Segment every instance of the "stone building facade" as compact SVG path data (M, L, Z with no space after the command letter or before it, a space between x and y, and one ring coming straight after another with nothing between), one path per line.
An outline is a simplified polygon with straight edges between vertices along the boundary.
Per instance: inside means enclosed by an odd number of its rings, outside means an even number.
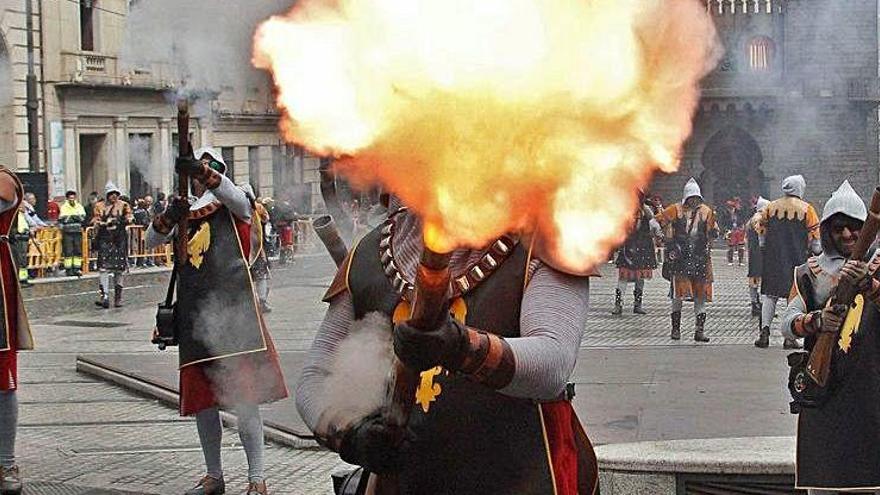
M703 0L712 14L726 51L720 65L703 82L703 94L694 124L694 132L685 148L679 173L656 178L653 188L668 203L680 199L683 185L691 175L700 181L707 200L717 204L737 195L745 201L759 193L769 198L778 198L781 179L792 174L803 174L807 182L807 199L820 207L840 182L847 177L866 199L878 182L878 102L880 98L880 80L878 76L878 0Z
M135 197L150 193L171 192L174 186L173 163L177 150L175 99L181 82L180 70L168 61L125 69L120 60L130 0L33 0L36 68L39 85L40 171L48 174L48 196L61 195L70 188L84 195L93 191L102 192L108 179ZM269 80L257 87L202 96L195 106L190 126L193 147L209 144L222 150L237 183L251 183L262 196L291 194L305 212L320 205L318 159L283 143L277 129L279 116L273 106ZM0 0L0 79L0 148L0 162L20 171L28 171L27 121L25 111L25 84L27 52L25 37L25 0Z

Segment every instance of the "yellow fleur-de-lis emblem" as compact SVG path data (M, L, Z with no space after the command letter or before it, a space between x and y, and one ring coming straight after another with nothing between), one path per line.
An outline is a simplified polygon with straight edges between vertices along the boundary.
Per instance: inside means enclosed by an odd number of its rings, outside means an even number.
M210 247L211 241L211 230L208 222L204 222L196 233L189 240L187 248L189 261L196 269L200 269L201 266L204 260L204 255Z
M430 406L442 392L442 386L438 383L434 383L434 378L444 371L442 367L438 366L437 367L424 371L420 373L420 383L416 393L416 403L421 406L423 412L428 413Z
M853 305L849 310L841 330L838 345L841 350L846 354L851 348L853 335L858 333L864 309L865 302L863 297L860 293L855 299Z

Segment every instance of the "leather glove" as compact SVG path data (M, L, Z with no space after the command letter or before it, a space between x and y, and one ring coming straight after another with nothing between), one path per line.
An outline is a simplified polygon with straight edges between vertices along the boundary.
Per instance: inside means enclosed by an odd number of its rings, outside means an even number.
M181 173L193 177L200 177L203 173L203 164L193 156L189 155L190 156L178 156L175 162L175 171L179 174Z
M339 456L346 462L361 466L371 472L378 474L392 474L399 471L406 451L413 440L410 430L401 431L398 427L390 427L384 423L380 413L376 412L364 419L345 433L339 446Z
M839 330L843 323L847 308L845 305L835 305L827 307L820 311L821 315L818 327L818 332L825 333L834 333Z
M171 199L168 206L163 214L165 221L171 225L177 224L185 215L187 215L190 208L189 200L176 196Z
M424 371L439 365L455 370L461 361L467 348L467 329L449 315L446 320L437 327L433 329L424 330L411 326L406 322L400 323L395 326L393 340L394 351L398 358L407 366L418 371Z
M860 260L848 260L841 269L840 278L841 282L846 281L860 293L866 293L871 287L871 279L868 272L868 264Z

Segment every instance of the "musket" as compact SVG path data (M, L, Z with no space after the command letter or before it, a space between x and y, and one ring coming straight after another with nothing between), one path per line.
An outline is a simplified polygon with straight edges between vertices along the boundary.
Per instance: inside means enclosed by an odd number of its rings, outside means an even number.
M178 109L177 119L178 135L178 148L180 157L192 153L191 146L189 140L189 104L188 100L184 98L180 98L177 103ZM188 216L183 214L177 225L177 238L175 246L175 254L179 265L183 263L187 256L188 236ZM178 172L178 196L183 199L189 199L188 176L182 172Z
M411 306L411 315L408 324L414 328L426 330L433 328L442 323L448 312L447 295L450 284L450 273L449 264L452 253L437 253L426 246L422 253L417 271ZM393 360L392 377L387 391L385 404L382 411L385 424L396 428L401 434L405 431L415 400L415 395L420 379L420 373L406 366L395 356ZM399 493L399 483L396 476L380 476L375 480L374 493L378 495L395 495Z
M807 375L820 387L826 387L830 373L833 350L839 336L840 328L836 332L823 332L819 333L810 355L807 367ZM850 259L862 260L874 242L880 229L880 187L877 187L873 194L867 218L860 231L858 239L852 251ZM848 308L851 308L858 293L858 289L844 279L838 285L829 305L844 305Z
M347 255L348 249L337 228L334 219L331 215L323 215L312 220L312 225L315 232L331 256L337 267L341 266Z

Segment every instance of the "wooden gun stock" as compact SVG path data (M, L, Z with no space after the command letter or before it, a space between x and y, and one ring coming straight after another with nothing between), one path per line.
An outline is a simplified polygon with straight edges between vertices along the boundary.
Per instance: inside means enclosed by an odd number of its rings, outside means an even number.
M184 156L192 151L189 140L189 103L186 99L182 98L178 102L178 113L177 117L178 137L178 155ZM178 224L177 235L177 242L175 246L175 253L178 263L182 263L186 258L187 254L188 236L188 220L186 215L183 215ZM178 173L178 197L185 199L189 197L188 177L182 173Z
M807 367L807 372L810 377L818 386L823 387L827 386L831 367L831 362L834 346L839 337L839 328L837 332L830 333L828 332L820 333L810 354L810 358ZM863 259L876 238L880 227L880 186L874 192L868 214L850 258L855 259ZM835 294L831 301L832 305L838 304L851 306L857 294L856 288L846 283L841 282L838 286Z

